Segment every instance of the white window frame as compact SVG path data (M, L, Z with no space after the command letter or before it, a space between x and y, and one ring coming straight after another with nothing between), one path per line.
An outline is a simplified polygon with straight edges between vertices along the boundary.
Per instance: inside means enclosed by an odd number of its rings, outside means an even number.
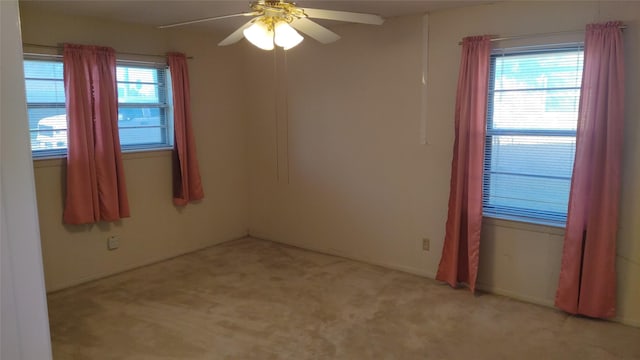
M165 116L165 124L158 127L167 128L164 134L166 141L161 144L143 144L121 145L122 151L127 152L153 151L162 150L169 150L173 149L174 130L173 123L173 112L171 79L169 70L166 64L142 62L134 61L118 60L115 66L126 67L154 68L165 73L158 82L160 102L155 104L145 103L118 103L118 109L155 108L163 109ZM118 80L116 85L124 83ZM163 85L161 79L165 81ZM150 126L154 128L159 126Z
M30 102L28 99L28 92L26 95L26 100L28 119L29 121L30 110L35 109L41 109L52 108L61 109L62 114L66 113L66 106L65 102ZM61 149L32 150L32 157L42 159L65 157L67 152L66 148ZM61 56L29 54L30 55L25 55L24 60L50 62L56 62L62 64ZM58 81L63 84L63 79L41 78L30 78L25 75L25 87L27 89L26 82L30 80ZM38 129L32 129L30 125L29 130L30 134L41 131ZM31 139L29 144L33 145ZM54 128L52 132L56 131Z
M495 91L495 82L496 78L495 69L497 57L541 53L557 53L575 51L583 51L583 44L565 44L561 45L530 48L504 49L497 49L492 52L490 64L490 73L487 105L485 147L483 170L483 191L483 217L493 218L558 227L565 227L567 212L544 211L515 207L490 205L488 190L491 185L490 181L492 174L498 173L491 170L492 137L501 135L522 136L576 137L576 130L544 129L493 129L493 98ZM571 181L571 177L548 175L550 176L520 173L516 175L539 177L556 178Z
M163 137L166 137L166 142L155 144L141 144L121 145L121 149L122 153L166 150L173 150L174 139L172 92L170 73L167 65L163 63L146 62L123 60L117 60L116 66L120 67L125 66L130 67L153 68L164 72L164 76L162 76L158 83L161 100L159 103L118 103L118 109L131 108L161 108L165 115L165 124L158 126L148 126L165 128ZM67 148L62 149L32 150L32 157L39 160L66 157L67 153ZM61 55L29 54L24 54L24 60L54 62L63 63ZM49 103L43 102L27 102L27 110L35 108L57 108L66 109L66 103L54 102ZM36 129L30 129L30 132L40 131ZM33 78L25 78L25 80L29 80ZM117 82L116 86L122 82ZM164 83L160 82L164 79Z

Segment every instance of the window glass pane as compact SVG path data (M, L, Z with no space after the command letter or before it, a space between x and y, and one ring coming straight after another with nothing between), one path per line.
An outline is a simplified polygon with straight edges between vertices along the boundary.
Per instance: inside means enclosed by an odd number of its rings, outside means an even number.
M132 145L141 146L155 144L161 145L167 143L166 134L166 128L162 127L131 128L122 127L119 129L120 141L122 146L134 146Z
M164 109L160 108L142 107L130 108L132 107L121 107L119 110L119 127L130 127L153 126L165 125Z
M164 146L169 146L170 142L168 138L168 128L166 124L165 108L158 108L142 107L140 108L122 108L119 110L120 116L119 125L121 146L147 146L151 144L164 144Z
M492 136L490 172L525 174L540 176L571 178L573 165L575 154L575 137L544 136ZM553 160L549 159L549 154L553 154Z
M562 51L560 52L538 53L523 55L516 55L496 57L495 70L496 77L495 86L496 90L532 89L543 88L572 87L580 87L582 74L575 69L582 69L583 63L583 58L582 51Z
M158 80L158 69L152 68L128 67L117 66L118 94L118 99L119 103L161 103Z
M26 79L25 82L26 88L27 102L54 103L65 103L65 93L63 81L57 80L32 80Z
M499 174L491 174L489 179L490 187L486 206L487 205L495 207L518 208L525 209L531 212L535 211L541 213L549 212L566 213L568 201L570 183L571 179L549 179L525 176L521 175Z
M24 64L25 79L27 102L51 102L64 103L65 99L62 66L62 62L54 61L46 61L26 60Z
M43 118L38 121L37 126L34 130L31 130L32 150L36 151L41 150L49 150L66 149L67 145L67 123L66 116L63 112L63 114Z
M495 129L545 129L568 130L576 130L579 99L579 89L572 89L568 90L528 90L508 92L498 92L494 94L492 126Z
M63 65L62 61L53 61L31 60L24 60L24 66L25 78L46 79L56 79L63 80Z
M487 215L536 222L565 222L575 151L575 140L583 63L581 50L558 50L521 54L508 54L492 56L492 62L487 117L487 131L483 201L484 211Z
M46 118L57 115L62 115L66 114L66 109L63 107L38 107L34 108L30 107L28 109L29 127L30 131L37 130L39 122Z

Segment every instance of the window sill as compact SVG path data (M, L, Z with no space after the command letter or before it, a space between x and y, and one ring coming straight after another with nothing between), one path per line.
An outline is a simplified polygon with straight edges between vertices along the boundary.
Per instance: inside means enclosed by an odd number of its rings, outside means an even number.
M172 148L168 148L158 149L154 149L130 150L126 151L122 151L122 157L124 161L147 158L166 157L171 157ZM66 161L66 155L62 155L58 156L33 158L34 168L56 167L60 167L64 165Z
M161 157L170 156L173 150L172 146L165 148L142 149L130 150L123 150L122 152L123 160L136 159L144 158Z
M489 215L483 215L483 225L490 225L510 228L535 232L542 233L546 233L554 235L558 235L563 236L565 232L565 227L561 225L552 224L552 223L545 224L526 222L521 220L513 219L509 219L487 216Z

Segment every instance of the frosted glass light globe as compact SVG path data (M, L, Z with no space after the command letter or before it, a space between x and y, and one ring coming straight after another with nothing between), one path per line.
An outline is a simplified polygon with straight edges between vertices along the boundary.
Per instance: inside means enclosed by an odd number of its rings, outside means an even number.
M259 48L265 50L273 50L274 46L273 37L273 32L268 29L267 25L259 21L253 24L247 29L243 30L243 34L246 39L254 45Z
M300 43L304 39L295 29L290 26L287 22L282 21L275 24L275 44L287 50L294 47Z

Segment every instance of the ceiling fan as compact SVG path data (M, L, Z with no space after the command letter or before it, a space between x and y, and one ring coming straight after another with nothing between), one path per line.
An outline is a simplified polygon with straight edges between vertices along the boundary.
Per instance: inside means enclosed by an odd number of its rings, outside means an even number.
M295 30L297 30L324 44L330 43L340 39L339 35L311 20L309 18L377 25L381 25L385 20L378 15L340 11L306 8L299 7L293 2L286 0L258 0L250 4L251 12L227 15L194 20L178 23L159 26L158 28L167 28L235 17L254 17L243 25L218 44L220 46L225 46L233 44L239 41L244 37L254 45L264 50L274 50L274 44L287 50L299 44L304 38Z

